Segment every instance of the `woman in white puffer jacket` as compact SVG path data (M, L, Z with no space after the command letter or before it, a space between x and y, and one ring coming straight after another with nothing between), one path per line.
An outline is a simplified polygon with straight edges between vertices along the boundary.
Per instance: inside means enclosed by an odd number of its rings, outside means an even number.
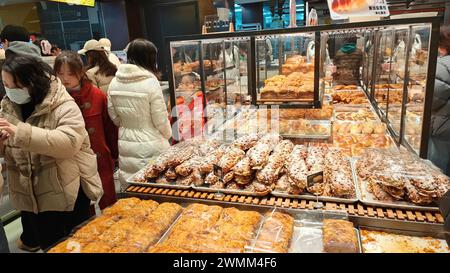
M151 158L158 155L170 146L168 140L172 134L167 111L162 92L157 76L156 62L157 58L157 50L153 43L144 39L135 39L128 46L127 54L128 64L120 65L116 74L109 87L108 94L108 112L112 120L119 128L119 177L122 187L126 186L126 180L132 175L147 165Z

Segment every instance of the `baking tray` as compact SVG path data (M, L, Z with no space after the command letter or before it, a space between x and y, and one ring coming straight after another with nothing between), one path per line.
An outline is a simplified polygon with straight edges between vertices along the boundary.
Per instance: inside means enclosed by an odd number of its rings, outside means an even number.
M399 230L387 228L376 228L360 226L360 236L361 248L364 253L382 253L384 249L388 253L401 253L424 252L450 253L450 249L441 235L430 232L423 232ZM373 232L372 238L365 242L363 235L364 231ZM399 240L397 249L394 243L397 238ZM365 251L365 245L373 249L371 250ZM389 233L391 234L376 234L380 231ZM399 235L406 236L415 238L396 237ZM423 238L425 237L432 237L430 238ZM383 242L385 245L383 248Z
M324 253L323 248L323 235L322 231L324 219L339 219L348 220L348 215L341 211L306 211L299 213L280 210L277 208L272 210L287 213L294 217L294 225L288 253ZM272 251L264 249L259 249L255 248L255 243L257 242L265 220L263 219L256 235L249 246L246 247L246 253L252 253L256 250L263 253L273 253ZM360 231L354 227L355 236L358 242L358 253L361 253L362 249L359 232Z
M297 226L297 223L294 223L294 227L293 238L291 242L291 246L289 252L290 253L324 253L323 248L323 237L322 228L320 227ZM361 238L359 232L359 230L355 228L355 235L358 241L358 253L362 253L362 249Z
M214 193L218 193L234 195L238 195L251 196L258 197L267 196L270 192L270 191L258 193L259 192L253 192L241 190L221 189L212 188L197 186L193 185L192 188L192 189L204 192Z
M357 179L357 187L359 188L360 196L360 200L363 204L371 206L380 207L399 209L411 210L430 211L439 211L439 207L435 206L424 206L416 205L412 203L405 201L398 201L392 202L382 201L376 200L374 196L366 190L366 182L361 180L357 174L356 165L354 170L355 174L355 179Z
M272 191L271 194L276 197L287 198L294 198L299 199L316 201L325 202L330 202L343 203L352 204L358 202L359 200L357 196L351 199L335 197L323 196L316 196L311 194L293 195L288 193L284 193L276 191ZM356 188L355 191L356 193Z
M140 186L144 186L148 187L149 186L163 188L176 189L185 190L190 189L193 187L190 185L187 186L183 185L178 185L174 183L167 184L157 183L151 180L149 180L146 182L138 182L134 181L134 178L138 176L142 176L142 174L145 170L145 168L143 168L135 174L128 178L126 182L131 185Z

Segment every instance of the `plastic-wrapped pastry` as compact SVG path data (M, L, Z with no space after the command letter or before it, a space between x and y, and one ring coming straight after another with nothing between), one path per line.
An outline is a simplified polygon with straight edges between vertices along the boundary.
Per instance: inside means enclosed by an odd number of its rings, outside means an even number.
M244 158L245 154L245 152L240 149L232 147L231 148L227 150L218 163L218 166L222 168L223 173L228 173L240 160Z
M304 147L298 145L294 147L294 148L286 163L287 163L286 170L287 170L287 174L289 178L297 187L301 189L305 189L306 188L308 169L305 162L301 156L302 151Z
M229 183L232 179L233 181L234 175L235 173L232 171L231 171L227 173L223 176L223 182L225 183Z
M203 161L203 157L199 156L194 156L188 160L185 161L179 165L175 168L175 172L179 175L184 176L188 176L194 169L198 170Z
M352 223L348 221L344 220L328 219L323 219L323 241L324 251L330 253L358 253L358 243L355 231Z
M235 182L231 182L227 184L226 185L226 189L235 190L239 190L242 188Z
M73 238L69 238L50 249L47 253L80 253L81 251L86 245L90 243L90 241L88 241L81 239Z
M332 190L333 196L338 197L354 197L355 195L355 190L353 181L352 176L343 172L338 172L336 171L331 173L330 185Z
M252 191L263 194L264 193L268 193L273 189L274 185L269 185L263 184L257 181L253 181L250 185L252 186Z
M193 146L186 146L188 147L181 148L177 154L175 154L168 159L168 164L167 162L168 167L175 167L179 165L193 156L196 151L196 148Z
M251 176L252 172L251 171L250 157L246 156L236 164L233 168L234 173L239 176Z
M294 225L294 221L293 217L287 214L282 213L278 212L269 212L265 214L265 220L263 224L260 232L255 244L254 252L268 252L287 253L289 249L290 243L292 237Z
M254 146L255 146L259 139L259 138L258 134L254 133L240 137L233 142L233 145L242 150L247 150Z
M258 142L258 144L267 144L273 146L277 145L282 139L282 137L277 133L269 133L260 138L260 139Z
M211 153L205 156L199 167L199 170L203 173L209 173L213 171L213 165L218 163L221 158L225 152L227 147L223 145Z
M219 177L218 177L212 172L208 174L205 178L205 179L204 183L206 184L213 185L219 183L220 181Z
M252 167L252 169L262 169L264 165L268 162L269 156L272 150L273 146L270 145L265 143L258 143L258 144L249 150L247 154L250 160L250 163Z
M203 180L201 176L201 174L198 170L194 170L191 174L185 177L180 177L182 178L177 179L176 183L177 185L188 186L192 184L199 186L203 184Z
M103 215L96 218L76 231L73 237L75 238L82 239L88 239L97 237L100 235L114 224L116 223L117 219L112 216L107 216Z
M240 185L246 185L250 183L251 181L252 183L253 177L251 176L243 176L237 175L235 174L234 178L236 183Z
M172 168L167 169L167 172L166 170L164 177L165 175L165 178L169 180L173 180L177 179L177 173L175 172L175 168L171 167Z

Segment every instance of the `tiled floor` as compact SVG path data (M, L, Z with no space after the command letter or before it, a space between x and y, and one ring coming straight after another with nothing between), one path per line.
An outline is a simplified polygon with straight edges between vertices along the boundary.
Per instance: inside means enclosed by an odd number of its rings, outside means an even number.
M12 253L28 253L17 248L17 241L21 235L22 231L21 219L19 218L12 222L5 226L4 226L11 254ZM43 251L38 251L41 252Z

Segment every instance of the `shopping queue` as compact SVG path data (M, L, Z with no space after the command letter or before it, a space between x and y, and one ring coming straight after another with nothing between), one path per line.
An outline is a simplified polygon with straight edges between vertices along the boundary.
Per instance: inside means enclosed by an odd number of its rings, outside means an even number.
M1 101L0 118L0 153L5 159L10 199L13 207L21 212L23 232L17 246L26 251L45 250L70 233L73 228L95 214L92 204L97 202L101 210L116 202L116 191L113 178L116 162L118 162L120 182L123 188L127 178L147 164L150 158L169 148L169 139L172 132L161 88L158 81L157 61L157 48L149 41L140 38L129 43L128 50L128 64L119 64L115 55L110 51L111 43L108 39L87 41L78 53L67 51L57 52L51 62L43 59L43 55L49 56L52 52L49 41L43 39L35 44L29 42L29 35L24 27L6 26L0 34L5 51L2 69L2 81L6 94ZM0 246L4 246L3 227L0 227ZM83 65L80 55L87 56L87 66Z

